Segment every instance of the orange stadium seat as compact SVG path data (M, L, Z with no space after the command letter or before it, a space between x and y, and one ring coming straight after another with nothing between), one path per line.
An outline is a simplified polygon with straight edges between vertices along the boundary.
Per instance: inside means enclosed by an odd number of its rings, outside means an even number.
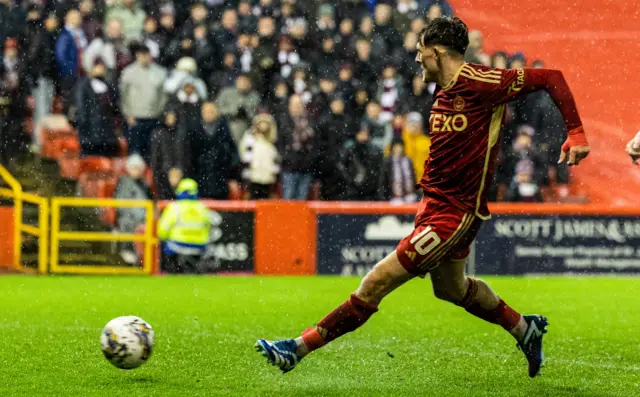
M114 173L112 160L105 157L92 156L81 159L80 164L80 174L100 174L95 177L106 176L112 176L113 172Z
M58 154L60 150L60 140L71 138L77 139L75 131L72 129L67 128L63 129L50 129L44 128L42 131L42 148L41 157L47 158L56 159Z
M59 141L57 160L60 172L60 177L68 179L76 179L79 177L80 167L80 145L76 138L66 138Z

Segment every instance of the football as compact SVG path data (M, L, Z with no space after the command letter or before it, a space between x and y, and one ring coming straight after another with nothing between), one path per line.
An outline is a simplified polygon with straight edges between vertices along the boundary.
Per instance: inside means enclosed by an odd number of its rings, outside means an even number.
M100 339L101 348L104 355L109 362L118 368L123 369L133 369L138 367L145 363L149 358L152 352L155 340L154 332L151 326L146 322L140 318L135 316L120 316L108 322L102 331Z

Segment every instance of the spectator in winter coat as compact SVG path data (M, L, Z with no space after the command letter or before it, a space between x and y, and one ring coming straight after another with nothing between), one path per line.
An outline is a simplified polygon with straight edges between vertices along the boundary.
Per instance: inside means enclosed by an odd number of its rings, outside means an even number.
M193 56L198 66L198 75L205 78L211 74L214 70L218 69L221 62L220 55L220 50L216 44L210 39L210 35L206 25L202 24L195 27L189 37L193 40Z
M43 6L36 4L30 4L26 6L26 19L18 45L22 48L26 48L33 42L35 37L39 31L42 24L44 8Z
M126 168L127 174L120 177L118 180L115 192L115 198L121 200L152 200L152 192L144 177L146 169L146 164L140 155L134 154L127 159ZM119 208L117 212L117 218L118 230L120 233L133 234L138 226L144 224L146 219L146 213L145 208ZM136 253L132 242L121 243L120 254L124 261L131 265L137 265L140 259Z
M179 34L180 37L187 37L191 35L196 27L202 25L206 25L208 17L208 11L207 7L204 2L199 1L194 3L191 7L189 18L183 23L181 30Z
M336 37L336 52L339 58L345 60L349 61L355 59L354 36L354 21L352 16L344 18L340 23L339 28L339 33Z
M79 10L81 14L82 22L81 27L85 34L88 42L90 42L99 36L100 32L102 29L102 17L105 15L99 15L99 10L96 9L96 5L93 0L83 0L79 2Z
M387 122L391 121L399 103L406 97L403 80L397 73L396 67L392 64L387 64L382 71L382 78L378 86L377 95L378 100L382 108L379 118L380 122Z
M381 58L374 58L371 53L372 45L368 39L359 39L356 43L356 57L353 68L353 75L356 76L359 81L366 85L366 88L369 93L374 93L377 87L378 75L380 68L377 59Z
M81 19L80 13L75 9L70 9L65 16L65 27L58 37L56 44L55 54L61 93L65 113L67 113L73 92L73 88L79 75L82 74L82 66L80 61L83 53L87 45L87 40L83 31L80 29Z
M480 64L487 66L491 66L491 57L484 51L483 46L483 37L481 32L477 30L469 31L469 45L465 54L465 61L468 62Z
M257 92L253 90L251 81L246 74L241 74L236 81L235 87L229 87L222 90L215 101L221 114L228 118L232 136L235 142L239 143L243 134L249 127L251 121L255 115L260 102L260 97Z
M181 128L177 118L178 114L172 107L168 106L163 115L162 123L154 129L151 138L151 161L150 165L153 172L154 181L158 194L160 200L167 200L175 198L174 192L177 185L183 176L183 171L185 140L187 136L187 132Z
M125 44L122 32L122 25L120 21L116 19L112 19L107 22L105 34L94 39L89 45L85 51L82 58L83 67L87 73L91 70L93 63L96 58L101 58L107 69L107 81L111 84L116 84L121 73L127 66L133 62L133 56Z
M155 64L146 46L141 45L135 51L136 61L125 69L121 76L119 85L121 98L121 108L128 125L127 137L130 153L139 153L144 158L150 159L149 143L151 131L156 127L166 102L166 97L162 86L166 76L166 70Z
M175 69L170 72L169 76L164 83L164 90L169 95L175 95L184 85L184 83L187 79L194 84L198 97L203 100L206 100L208 95L206 83L198 77L198 66L193 58L187 57L183 57L177 63Z
M201 108L204 101L199 95L195 85L195 80L189 77L182 81L182 87L169 99L169 103L176 111L178 115L179 123L184 130L188 131L192 131L197 128L200 123L201 115Z
M569 173L567 163L557 164L557 160L560 155L560 149L567 136L564 120L557 107L550 96L545 92L541 92L533 103L532 125L535 130L534 143L538 148L541 156L546 163L544 167L544 172L550 181L546 178L540 183L546 185L550 182L555 182L559 184L567 184L569 181Z
M34 145L39 146L40 142L41 120L51 112L52 108L55 91L56 78L56 66L55 49L57 36L58 20L55 13L49 13L44 21L44 26L40 28L33 41L27 50L26 65L38 65L38 67L27 68L28 78L34 86L32 93L35 101L35 105L33 123L34 128L32 137Z
M142 35L143 26L146 19L146 14L138 4L137 0L121 0L109 6L105 20L107 22L112 19L116 19L121 20L125 42L129 44L135 41L140 42Z
M269 198L274 184L280 171L280 158L275 143L277 136L277 129L275 120L272 116L263 113L257 115L253 120L251 129L245 132L239 149L241 160L244 166L243 175L243 179L247 181L249 185L250 198L253 200Z
M167 36L159 29L158 22L154 17L150 16L144 22L141 43L147 46L154 61L161 62L163 52L169 41Z
M415 0L398 0L395 8L393 14L393 22L394 26L401 34L405 34L411 30L411 21L418 17L419 11L418 2Z
M278 142L279 151L282 155L282 170L283 198L287 200L306 200L312 180L315 163L316 147L316 141L315 132L310 123L302 98L298 95L291 95L289 102L289 109L288 114L282 116L278 123L280 134Z
M428 85L423 82L421 74L413 76L409 94L405 97L407 101L402 105L406 107L405 111L420 113L424 119L428 119L429 117L433 102L433 90L435 90L435 84L431 83Z
M334 68L328 68L330 69L320 70L318 85L319 91L313 97L313 101L308 105L309 117L315 120L320 120L329 115L330 111L329 105L331 98L335 95L335 91L337 84L337 76Z
M251 31L256 30L258 21L256 17L252 13L251 4L251 0L240 0L238 6L237 14L238 22L239 29L245 31Z
M213 39L220 47L225 48L233 46L237 39L238 29L238 19L236 10L230 9L226 9L222 15L220 26L212 27Z
M370 143L376 146L381 151L385 150L391 142L393 135L391 124L391 118L382 118L382 109L379 103L371 100L366 106L366 114L361 122L367 125L367 130L369 135L368 142L370 138Z
M343 98L348 109L351 109L354 98L355 90L353 76L353 66L349 63L343 63L338 70L338 79L336 88L335 93Z
M340 159L341 153L345 143L352 138L357 127L352 117L345 113L345 101L339 96L333 96L330 102L330 112L325 118L321 120L318 130L318 161L316 167L317 176L321 183L321 198L324 200L339 200L343 198L344 188L344 182L341 178L337 165Z
M269 112L270 114L278 116L284 114L288 111L289 91L289 87L286 81L282 79L276 79L273 85L273 90L269 95L269 99L265 107Z
M89 77L82 78L76 86L75 99L76 118L82 156L94 155L101 156L117 156L119 149L118 138L116 132L116 122L120 117L118 106L117 95L112 87L106 82L106 66L99 58L95 60Z
M190 139L190 145L195 179L200 187L200 197L207 199L227 200L229 195L229 181L237 188L237 182L240 178L240 161L237 147L231 135L229 126L226 120L218 115L215 102L206 102L203 106L202 122Z
M416 178L413 164L410 158L405 155L403 142L400 140L392 143L390 156L385 158L381 168L379 190L379 199L385 201L390 201L394 203L411 202L415 202L417 198L415 187Z
M530 125L520 125L517 134L511 145L511 150L505 150L503 166L506 169L505 178L508 182L513 178L517 167L521 160L526 160L530 161L531 167L531 176L536 184L542 184L545 180L545 169L546 162L539 152L537 147L534 142L534 137L535 131Z
M429 158L431 142L430 137L425 133L423 119L420 113L413 112L408 114L404 129L402 133L402 139L404 143L404 149L407 157L411 159L414 169L414 174L416 178L416 182L419 182L423 174L425 161Z
M352 46L356 49L357 54L356 55L366 61L362 55L358 54L358 41L365 40L369 45L369 52L371 57L379 63L385 55L389 53L389 49L386 38L375 30L375 25L371 16L367 15L360 20L359 29L353 38ZM378 68L374 68L376 72Z
M338 164L338 167L343 179L346 183L346 199L360 201L374 201L378 199L378 186L380 175L380 164L383 158L381 150L370 142L367 124L363 124L360 129L355 135L355 139L346 143L341 160Z
M287 79L290 77L294 69L300 62L300 56L294 47L293 42L289 36L284 35L279 38L278 44L277 63L279 68L281 78Z
M316 37L320 36L321 37L325 35L330 35L334 34L337 30L337 26L334 7L332 4L325 4L320 5L318 9L318 14L317 22L315 28Z
M520 160L515 169L515 173L507 194L507 201L512 202L542 202L543 200L540 189L534 179L534 164L529 160Z
M222 89L234 86L236 80L240 74L240 66L237 60L235 52L233 49L226 49L223 55L223 61L222 68L212 73L208 81L209 93L209 98L217 98Z
M320 51L316 53L315 57L312 61L316 75L324 71L331 70L334 74L337 69L338 63L340 59L336 50L334 37L331 35L327 35L322 38Z
M417 51L416 46L418 38L418 34L410 31L405 34L402 47L396 47L392 54L392 61L398 68L397 73L406 81L411 81L415 75L421 75L420 71L420 67L415 61Z
M393 9L390 3L378 2L375 9L374 16L374 31L385 39L387 45L387 49L392 49L401 45L401 35L394 25L392 20L393 16ZM389 53L385 53L382 57L388 57Z
M18 55L18 41L13 38L8 38L4 44L4 56L1 61L0 68L0 161L5 164L6 161L15 159L15 153L21 148L24 143L24 133L22 127L22 122L26 115L26 96L28 91L25 88L25 79L22 72L23 67L23 63Z
M509 61L507 53L506 53L502 51L498 51L494 53L493 54L491 58L491 65L493 68L506 69L508 68L508 65Z

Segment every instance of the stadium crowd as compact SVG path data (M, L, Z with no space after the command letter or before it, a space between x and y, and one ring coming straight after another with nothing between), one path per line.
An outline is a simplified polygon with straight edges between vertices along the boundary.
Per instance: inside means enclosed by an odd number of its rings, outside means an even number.
M3 56L0 71L1 141L3 162L22 146L41 147L41 121L51 112L55 96L61 98L62 111L77 130L83 156L119 156L119 136L125 136L131 156L126 167L130 175L118 184L117 197L170 199L175 187L184 176L198 181L201 198L227 199L231 190L244 191L247 198L262 199L280 195L286 199L365 200L417 201L419 194L415 188L430 147L428 121L434 84L425 85L415 61L417 34L428 20L455 12L445 0L326 0L38 0L24 1L0 0L0 41ZM541 91L509 105L492 200L541 201L540 188L551 183L567 183L567 168L555 165L565 134L563 120L549 96ZM503 68L541 67L541 60L528 64L523 54L485 53L481 32L471 30L467 61ZM35 103L31 142L25 142L24 120L30 116L26 102L31 95ZM147 166L153 171L153 193L142 177Z

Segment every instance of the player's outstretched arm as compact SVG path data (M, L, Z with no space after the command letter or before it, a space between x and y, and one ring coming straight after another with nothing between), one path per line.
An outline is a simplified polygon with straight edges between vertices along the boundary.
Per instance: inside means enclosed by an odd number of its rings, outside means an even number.
M589 154L590 149L577 108L573 95L561 71L550 69L532 69L526 68L522 69L501 70L500 84L484 84L484 88L488 90L487 101L494 106L505 103L519 96L544 89L551 97L563 116L568 132L568 138L562 147L562 151L558 163L563 163L566 159L568 165L576 165Z

